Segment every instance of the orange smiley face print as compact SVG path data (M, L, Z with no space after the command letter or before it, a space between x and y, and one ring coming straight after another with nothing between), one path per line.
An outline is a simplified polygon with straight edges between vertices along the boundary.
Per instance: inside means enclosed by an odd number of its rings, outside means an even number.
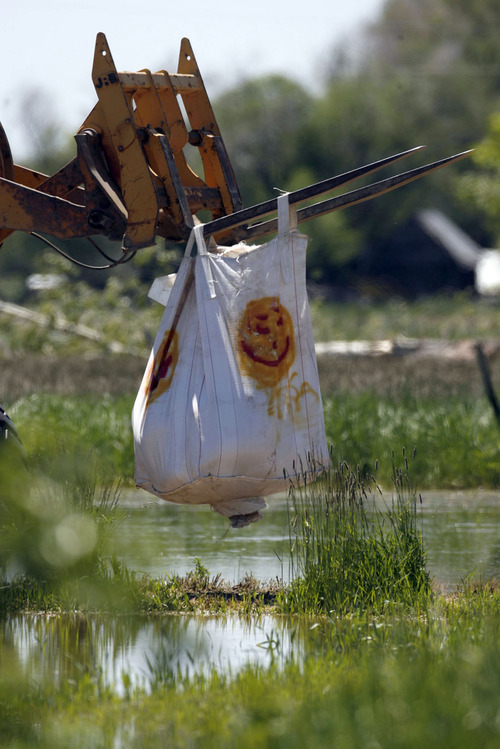
M162 342L153 361L147 378L146 393L148 405L155 400L170 387L174 374L179 355L178 338L178 333L174 330L165 332Z
M238 330L238 347L240 363L242 370L256 381L260 387L274 387L288 372L295 358L295 346L293 322L288 310L281 303L279 297L265 297L253 300L248 303L241 318Z

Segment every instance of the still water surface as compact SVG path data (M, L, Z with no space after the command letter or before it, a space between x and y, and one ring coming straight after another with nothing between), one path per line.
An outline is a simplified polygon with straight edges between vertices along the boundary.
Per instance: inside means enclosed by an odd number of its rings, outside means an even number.
M225 519L204 506L192 507L175 505L161 501L151 501L149 495L139 490L124 494L121 503L129 515L120 527L116 548L118 556L133 570L146 572L155 577L185 573L194 568L194 559L199 558L213 575L220 573L226 581L233 583L252 573L259 580L289 580L290 572L287 555L288 523L286 498L277 496L269 499L269 505L262 520L244 529L229 529ZM470 574L479 579L500 574L500 493L478 490L465 492L424 492L419 510L428 566L436 584L447 589L459 584Z
M156 617L135 615L119 616L66 614L60 615L7 615L0 625L0 640L4 664L8 663L10 673L15 668L32 684L49 679L55 686L67 681L74 682L86 678L112 688L120 695L126 694L128 688L140 687L148 691L155 681L167 682L198 674L209 674L214 670L222 674L235 674L247 664L266 666L273 662L278 666L291 656L293 642L293 658L300 658L303 650L304 635L310 624L267 616L257 618L165 615Z
M0 623L0 643L3 660L35 682L45 678L57 684L64 680L99 679L122 695L131 687L139 686L148 689L158 677L177 678L214 669L222 673L234 674L248 663L265 666L274 660L277 664L292 655L299 659L311 636L309 621L263 616L257 618L165 615L156 617L87 615L7 615ZM128 514L119 529L116 552L131 570L146 572L156 577L185 573L194 567L197 556L213 575L220 573L228 582L236 582L251 573L260 580L289 579L289 568L286 555L287 507L284 497L271 499L264 518L256 524L240 530L228 530L226 521L206 508L181 507L162 502L151 502L147 494L131 491L123 496L122 503ZM500 493L476 491L455 493L425 493L419 509L429 569L437 585L448 590L459 584L471 573L476 578L500 577Z

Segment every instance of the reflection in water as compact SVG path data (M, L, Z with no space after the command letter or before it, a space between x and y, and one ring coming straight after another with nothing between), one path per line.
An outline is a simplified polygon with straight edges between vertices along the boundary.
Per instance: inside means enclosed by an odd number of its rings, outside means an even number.
M228 582L236 583L249 573L261 581L276 579L288 582L290 573L287 555L288 524L286 499L282 496L271 497L262 522L240 529L228 529L226 523L206 507L181 507L160 501L151 503L143 492L125 493L122 504L131 513L121 527L121 535L116 550L119 557L133 570L145 571L155 577L186 573L194 568L194 561L198 556L213 575L220 573ZM429 570L437 584L449 588L461 583L468 575L485 578L500 575L500 493L477 491L473 492L423 492L423 504L419 507Z
M37 683L48 679L56 685L66 681L77 681L86 674L123 695L129 687L141 687L147 690L155 682L174 681L183 677L215 671L233 675L248 664L266 666L272 662L278 665L290 657L293 642L293 657L301 657L302 646L296 636L297 622L265 616L251 619L236 617L205 617L166 615L161 617L70 615L13 615L5 618L0 626L0 642L3 655L30 682Z
M155 577L177 574L185 574L194 568L194 560L199 557L213 575L220 573L226 581L236 583L252 572L258 580L265 581L272 579L287 580L289 576L288 563L286 556L287 522L286 500L282 497L269 499L269 507L265 512L264 520L241 529L229 528L226 520L216 514L207 506L181 506L159 500L151 502L144 492L137 491L124 494L120 504L130 515L120 526L120 536L116 544L116 554L132 570L146 572Z
M27 679L35 683L47 678L56 684L66 681L77 681L85 675L113 688L120 694L138 685L147 690L153 683L214 670L232 675L247 664L267 666L272 662L278 665L290 657L301 658L308 641L306 636L310 621L265 616L248 620L240 617L204 617L167 615L155 617L139 616L39 615L6 615L0 622L0 656ZM221 518L203 507L179 507L160 502L143 506L144 494L132 493L124 497L124 503L130 510L130 516L120 527L121 534L116 551L131 570L148 572L157 577L185 573L194 568L194 560L198 556L213 575L220 573L227 581L236 582L252 571L259 580L289 579L286 556L287 512L285 499L272 499L264 521L240 530L227 529ZM477 578L500 577L500 494L482 492L449 494L441 492L424 494L421 517L429 570L438 584L451 588L472 573Z

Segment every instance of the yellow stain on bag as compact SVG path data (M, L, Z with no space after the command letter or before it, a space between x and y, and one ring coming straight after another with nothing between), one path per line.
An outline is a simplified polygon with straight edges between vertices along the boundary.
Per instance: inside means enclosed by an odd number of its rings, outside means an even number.
M167 330L164 335L162 341L155 356L149 371L145 390L148 406L162 394L167 391L172 382L179 354L178 339L178 335L176 331Z
M238 348L240 365L243 373L253 378L259 388L269 389L268 414L277 416L281 421L287 411L293 412L295 421L301 409L301 401L309 395L319 401L319 395L307 381L297 384L298 372L293 372L289 377L289 372L295 360L295 338L293 321L290 314L278 297L264 297L249 302L246 306L238 328ZM287 382L280 382L287 376Z
M246 306L238 327L239 358L243 372L254 379L260 388L274 388L288 372L295 358L295 343L293 322L288 310L281 303L279 297L265 297L248 302Z
M298 377L298 373L294 372L285 384L278 387L274 388L269 400L268 413L270 415L276 414L279 419L282 419L286 410L293 410L296 415L301 411L301 401L310 395L319 403L319 395L306 380L299 387L293 383L294 379Z

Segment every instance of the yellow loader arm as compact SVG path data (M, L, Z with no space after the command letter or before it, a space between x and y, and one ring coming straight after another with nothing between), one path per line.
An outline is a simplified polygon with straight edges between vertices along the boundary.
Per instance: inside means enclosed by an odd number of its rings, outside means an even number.
M275 231L276 220L259 221L261 217L276 212L276 198L244 210L232 167L189 41L182 39L177 73L161 71L118 72L104 34L98 33L91 76L99 100L75 136L77 156L51 177L14 164L6 136L0 124L0 244L14 231L38 232L65 239L98 235L120 241L125 254L153 244L157 236L173 240L187 239L199 211L208 210L213 218L205 224L204 233L228 244L244 239L259 237ZM467 155L468 151L298 210L299 221L373 198ZM291 193L289 202L296 203L324 193L418 151L417 147ZM197 175L189 165L185 153L190 148L199 149L204 177Z
M132 250L153 244L157 235L170 239L181 239L189 235L195 213L207 208L215 218L242 208L241 199L231 165L189 41L182 39L177 73L141 71L136 73L118 73L104 34L97 35L92 74L98 102L75 136L77 156L53 176L43 175L13 164L7 139L2 128L0 135L0 243L12 230L39 231L60 238L84 237L100 233L112 239L123 239L123 250ZM204 169L203 180L188 165L184 151L188 144L198 149ZM177 96L182 100L190 126L188 131Z

